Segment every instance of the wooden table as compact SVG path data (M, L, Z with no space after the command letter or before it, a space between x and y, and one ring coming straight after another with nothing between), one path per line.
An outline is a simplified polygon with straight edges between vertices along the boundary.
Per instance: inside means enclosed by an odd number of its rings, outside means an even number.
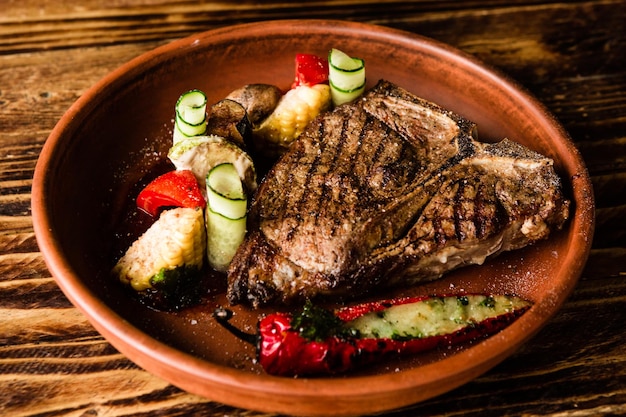
M62 294L46 268L34 237L30 213L30 184L38 154L51 129L70 105L88 88L106 74L135 56L175 39L220 26L252 21L285 18L337 18L385 25L425 35L453 45L502 70L535 94L559 119L582 152L593 180L597 205L597 226L592 253L576 289L557 316L517 353L481 377L449 393L389 415L538 415L571 416L626 415L626 122L626 2L617 0L561 2L476 0L464 2L304 1L297 5L285 2L189 2L174 0L118 0L110 2L66 0L0 2L0 415L160 415L247 416L258 415L187 394L137 367L108 344Z

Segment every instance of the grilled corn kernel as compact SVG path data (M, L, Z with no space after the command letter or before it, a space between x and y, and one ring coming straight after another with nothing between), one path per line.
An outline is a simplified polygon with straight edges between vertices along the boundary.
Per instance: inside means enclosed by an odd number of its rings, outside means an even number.
M156 275L161 271L190 266L202 269L206 247L206 239L203 214L202 210L187 208L177 208L164 211L159 218L139 239L134 242L124 255L113 268L113 273L118 276L121 282L129 285L138 292L152 287L152 277Z
M309 122L322 112L328 110L331 104L330 90L328 85L324 84L318 84L313 86L301 85L290 90L283 96L274 110L261 124L255 131L256 136L261 138L270 144L284 149L300 135Z

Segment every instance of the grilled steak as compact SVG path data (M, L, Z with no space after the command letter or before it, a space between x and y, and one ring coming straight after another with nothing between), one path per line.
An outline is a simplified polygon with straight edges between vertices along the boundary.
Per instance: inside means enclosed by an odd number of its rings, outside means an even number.
M507 139L497 143L481 143L474 139L475 124L430 102L425 101L386 81L382 81L355 104L341 106L315 120L275 165L260 185L249 213L249 233L232 262L228 276L228 298L231 303L246 303L256 307L273 302L285 303L298 299L320 295L356 296L380 287L410 285L440 277L443 273L467 264L481 264L487 257L518 248L547 237L551 230L561 228L568 216L569 201L564 198L559 178L553 168L552 160Z

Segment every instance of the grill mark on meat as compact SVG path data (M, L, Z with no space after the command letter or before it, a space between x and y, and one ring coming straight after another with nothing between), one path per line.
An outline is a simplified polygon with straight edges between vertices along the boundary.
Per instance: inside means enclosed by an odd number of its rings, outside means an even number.
M369 192L370 199L377 204L385 204L397 197L406 193L406 182L417 177L421 169L421 165L415 153L409 143L401 139L387 124L380 127L383 132L378 141L379 145L373 156L372 163L365 177L367 182L368 187L363 188Z
M373 119L367 116L363 124L364 128L358 130L358 134L352 136L357 138L356 139L352 149L349 147L344 149L347 154L345 157L349 162L345 167L345 173L351 180L351 188L349 192L355 195L352 197L360 200L364 198L363 192L364 188L359 186L357 179L367 177L367 172L359 173L360 167L365 167L372 164L367 162L372 160L372 155L367 153L367 147L364 146L366 134L368 127L372 125ZM341 217L335 216L335 227L333 230L333 236L340 232L344 224L345 213ZM345 194L340 203L344 206L347 202ZM381 146L379 142L377 149ZM346 125L350 122L347 119ZM377 154L375 152L373 156Z
M461 181L461 183L457 184L457 188L453 199L454 213L454 217L455 233L457 241L462 241L469 237L465 226L466 212L463 205L467 204L467 200L465 199L466 185L467 185L465 181Z
M457 115L419 98L383 80L355 104L341 106L313 122L265 177L253 200L249 214L249 233L231 263L227 296L231 303L246 303L257 306L273 302L286 302L321 295L359 295L377 288L401 284L410 285L433 279L450 270L466 264L482 263L486 257L521 247L548 236L550 229L560 229L568 217L570 203L563 195L561 185L549 159L507 140L492 144L475 141L475 124Z
M446 207L436 207L435 213L439 215L436 216L432 216L432 220L434 233L434 239L438 247L443 247L448 240L448 227L446 227L446 223L449 221L449 217L450 213L446 212ZM445 199L445 194L449 192L450 185L444 189L442 193L441 200ZM436 204L439 206L444 205L443 201Z
M303 178L302 184L294 183L288 184L302 191L299 195L292 200L289 198L292 194L292 190L280 190L288 197L284 199L287 206L293 205L295 208L292 213L290 209L282 210L289 215L293 216L297 221L290 224L289 229L284 232L285 240L292 240L297 229L298 225L302 223L302 215L307 211L306 207L311 199L311 193L306 191L311 189L311 181L314 173L318 168L327 143L318 139L319 146L319 150L317 154L309 164L309 168ZM294 167L303 162L307 154L304 150L296 154L292 161ZM323 138L327 128L325 120L319 120L319 126L317 130L317 138ZM289 172L298 172L298 170L290 169ZM314 211L314 217L318 216Z
M475 184L465 179L461 179L458 184L458 188L454 198L456 236L457 240L461 242L468 239L472 239L478 237L478 229L477 208L476 199L479 192L478 188L481 184Z
M482 238L486 235L487 227L486 223L488 219L486 215L487 214L486 207L486 203L484 197L484 191L485 186L482 184L478 184L478 191L476 197L475 204L475 208L473 221L476 226L476 235L478 239Z
M320 197L316 203L319 208L316 212L316 217L315 226L319 226L319 217L328 210L331 204L342 204L342 197L345 197L345 193L343 179L344 174L341 165L337 165L337 162L343 152L350 152L345 150L350 138L348 134L348 126L350 119L346 117L343 121L338 143L335 151L331 155L332 157L326 166L337 166L338 170L337 175L339 179L336 184L328 184L332 178L327 178L328 172L319 172L326 178L321 187ZM336 216L328 234L332 237L336 235L337 231L341 224L341 219Z

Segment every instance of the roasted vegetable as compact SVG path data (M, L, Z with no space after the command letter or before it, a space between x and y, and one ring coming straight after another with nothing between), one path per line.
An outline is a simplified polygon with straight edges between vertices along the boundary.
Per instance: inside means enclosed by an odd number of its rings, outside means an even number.
M250 156L238 146L234 143L222 137L214 135L208 136L200 136L187 139L176 144L169 150L168 157L178 170L183 170L188 169L194 173L201 189L205 191L206 183L206 176L212 168L222 163L232 163L235 167L248 191L253 192L257 187L257 179L254 163Z
M204 208L206 204L205 200L202 194L195 176L191 170L174 170L161 175L147 185L139 194L136 201L139 208L156 217L162 209L173 207Z
M275 86L264 84L250 84L232 92L226 97L241 104L246 110L250 121L253 127L253 148L255 152L266 157L276 157L283 153L290 143L298 137L309 122L322 112L328 110L331 104L330 88L327 84L328 78L328 63L326 59L310 54L297 54L295 60L295 78L290 90L284 94Z
M439 347L452 345L494 334L508 325L528 309L532 303L517 297L501 295L452 295L440 296L407 298L363 304L332 312L307 303L301 313L294 315L283 313L270 314L260 320L257 334L245 333L228 323L233 312L219 307L214 313L216 320L238 337L257 345L258 361L269 374L285 376L299 376L342 373L379 361L391 354L408 355Z
M206 132L206 108L207 100L205 95L201 90L194 89L182 94L179 98L175 106L175 121L173 137L173 142L176 143L181 140L191 137L202 135Z
M246 232L246 225L247 197L242 183L234 166L229 163L223 163L213 168L207 176L207 206L205 215L207 234L207 257L210 265L216 270L222 272L226 271L237 249L243 240Z
M311 54L297 54L295 58L295 79L292 85L292 88L302 85L306 85L310 86L328 82L329 68L328 61L324 58Z
M229 99L223 99L211 106L206 131L208 135L215 135L229 140L244 149L252 133L252 128L245 109L241 104Z
M249 120L253 127L257 126L273 112L284 93L277 86L266 84L248 84L231 92L226 98L236 102L243 106L246 111Z
M366 80L365 75L365 63L363 59L351 57L337 49L332 49L329 53L329 73L328 77L333 105L336 106L353 101L364 93Z
M122 283L127 285L139 294L142 300L153 307L164 310L176 310L196 303L199 299L201 273L204 263L206 247L206 236L202 209L176 208L164 211L145 233L134 242L114 267L112 272Z
M263 141L267 148L263 152L270 155L281 155L312 120L321 113L329 109L331 105L330 90L327 84L317 84L313 86L302 85L290 90L283 96L274 110L253 132L258 139Z

